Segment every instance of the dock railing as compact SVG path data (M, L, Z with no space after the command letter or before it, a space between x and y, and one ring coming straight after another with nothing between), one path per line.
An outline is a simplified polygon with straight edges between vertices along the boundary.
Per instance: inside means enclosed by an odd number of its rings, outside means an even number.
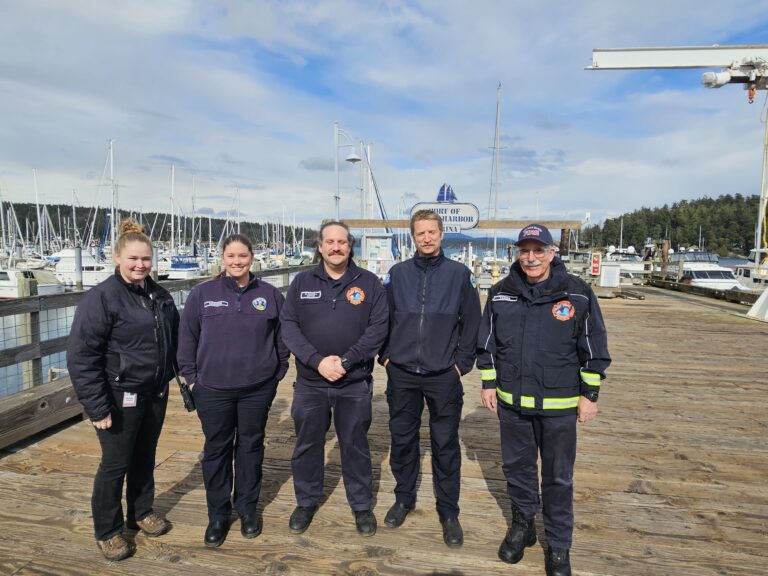
M66 371L66 352L70 329L76 307L84 292L80 291L53 295L31 296L0 302L0 320L3 330L0 346L0 450L69 419L82 415L83 411L77 399ZM313 266L304 266L257 271L253 274L285 292L294 275ZM177 305L181 309L190 289L211 277L202 277L184 280L160 281L161 285L171 293Z

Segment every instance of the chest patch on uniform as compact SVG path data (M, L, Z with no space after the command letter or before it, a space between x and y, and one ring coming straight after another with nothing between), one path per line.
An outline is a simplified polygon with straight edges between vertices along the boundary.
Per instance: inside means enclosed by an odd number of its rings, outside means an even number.
M507 295L499 294L500 295L495 295L492 299L492 301L497 301L514 302L518 301L518 297L516 296Z
M255 298L252 302L253 307L258 311L262 311L266 310L267 306L267 301L266 299L262 297L257 297L259 298Z
M229 306L229 302L225 300L221 300L223 301L205 301L204 304L204 308L213 307L227 307Z
M321 297L321 291L302 291L300 294L300 299L320 299Z
M354 305L358 305L365 301L365 293L361 288L357 287L351 287L346 293L346 298L348 302Z
M566 321L570 319L574 316L575 312L573 304L567 300L563 300L554 304L552 308L552 313L555 318L560 321Z

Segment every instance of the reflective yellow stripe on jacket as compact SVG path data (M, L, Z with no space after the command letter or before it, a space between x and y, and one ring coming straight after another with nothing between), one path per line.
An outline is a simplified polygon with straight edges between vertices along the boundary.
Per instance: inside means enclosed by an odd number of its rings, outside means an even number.
M531 409L535 408L535 397L527 396L521 396L521 407L526 408L531 408Z
M555 410L575 408L578 406L579 396L574 397L560 398L543 398L543 408L546 410Z
M574 397L560 398L543 398L543 410L557 410L575 408L578 406L579 396ZM496 390L497 396L501 401L510 406L514 405L514 395L497 387ZM526 408L535 409L535 397L529 396L521 396L520 404L522 408Z
M506 404L512 406L514 403L514 398L512 394L504 391L497 387L496 389L497 397Z
M601 379L600 374L593 372L588 371L581 369L580 372L581 381L590 386L601 386Z
M495 380L497 377L496 370L494 369L481 369L480 372L481 376L481 380L486 381L491 380Z

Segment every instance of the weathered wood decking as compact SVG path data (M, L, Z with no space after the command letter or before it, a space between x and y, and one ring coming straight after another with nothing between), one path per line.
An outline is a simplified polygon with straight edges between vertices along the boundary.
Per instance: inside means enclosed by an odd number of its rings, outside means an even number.
M600 401L600 420L581 427L576 474L576 527L572 561L575 575L715 575L768 574L768 408L765 352L768 348L768 325L723 312L729 304L692 304L690 298L651 289L645 301L602 300L614 361ZM522 562L513 568L496 559L496 549L506 529L508 505L500 462L496 417L479 407L478 375L467 376L462 441L464 452L461 505L466 545L453 551L443 545L432 494L427 435L423 434L423 473L417 509L397 531L383 527L383 516L393 500L393 480L387 463L388 437L383 372L377 371L374 422L371 432L379 532L368 540L357 536L340 479L339 455L334 436L329 436L325 502L307 533L297 537L287 530L287 519L294 505L289 457L293 446L289 379L282 385L270 417L262 499L265 523L263 535L253 541L241 538L237 520L224 546L212 551L201 545L206 516L199 459L203 441L197 418L184 412L175 394L158 450L156 508L175 524L170 534L154 540L136 534L137 555L116 565L105 562L93 543L89 491L100 453L95 435L87 421L70 426L0 458L0 574L359 574L544 574L542 545L529 549Z

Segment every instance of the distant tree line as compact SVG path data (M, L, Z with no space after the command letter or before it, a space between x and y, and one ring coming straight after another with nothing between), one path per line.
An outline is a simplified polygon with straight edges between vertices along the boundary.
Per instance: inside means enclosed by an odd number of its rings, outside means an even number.
M585 227L581 232L581 243L591 247L619 246L621 235L623 247L634 246L639 252L649 238L657 243L664 239L669 239L671 248L677 250L681 247L699 246L700 235L703 249L723 256L746 255L754 246L754 237L758 214L759 196L728 195L714 199L707 197L695 200L684 200L658 208L644 208L607 220L603 223ZM623 219L623 235L621 233Z
M80 239L86 239L92 227L95 240L99 238L106 225L109 209L88 207L76 207L74 226L72 207L68 205L49 204L44 209L41 205L41 211L46 210L51 222L43 228L72 244L75 227ZM142 213L119 211L115 219L119 223L123 218L132 217L144 225L145 231L154 241L171 242L171 213L155 212ZM13 203L13 208L21 237L33 242L37 235L38 223L36 205L29 203ZM274 245L276 238L275 233L276 223L240 221L240 232L248 236L255 245ZM210 217L210 235L215 246L227 226L227 231L237 230L237 224L221 218ZM192 217L186 216L182 217L176 216L175 227L175 235L178 240L180 229L183 241L187 243L191 241L193 221ZM195 238L200 238L203 244L207 244L209 240L209 216L197 216L195 220ZM7 238L9 227L15 227L8 202L2 202ZM304 228L304 244L308 247L313 246L317 236L317 230ZM286 243L293 244L294 234L290 226L286 226L284 233ZM302 229L298 226L295 231L296 241L301 242Z

